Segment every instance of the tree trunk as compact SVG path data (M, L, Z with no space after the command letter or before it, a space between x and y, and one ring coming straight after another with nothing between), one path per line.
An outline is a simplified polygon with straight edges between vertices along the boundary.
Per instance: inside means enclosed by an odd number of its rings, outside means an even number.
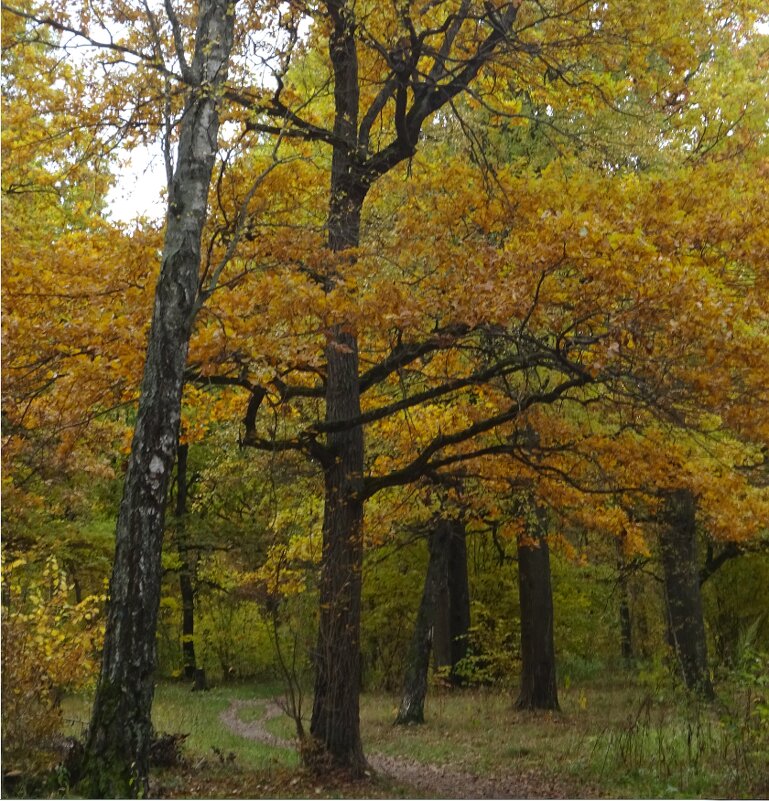
M522 662L521 687L515 708L530 710L558 710L553 629L554 623L549 550L545 534L546 522L543 510L536 507L531 511L534 521L526 535L518 539L518 560L521 625L521 654Z
M325 468L325 498L320 596L320 615L316 665L315 691L310 731L320 749L305 750L305 761L312 767L323 766L327 759L359 776L366 768L359 730L361 580L363 503L361 495L363 463L363 431L359 426L330 436L328 443L333 448L333 459ZM327 351L328 366L327 385L327 420L341 420L359 415L357 343L354 336L338 326L334 329Z
M367 769L360 736L359 701L361 676L360 649L361 581L363 550L363 477L364 445L361 425L330 433L326 441L331 455L324 467L325 488L319 624L314 698L310 732L314 742L305 747L304 761L315 769L329 762L359 776ZM359 245L361 212L368 186L355 173L355 144L357 135L358 91L357 59L353 22L347 13L338 14L330 39L330 54L335 76L335 137L348 146L335 145L333 150L328 225L328 247L334 254ZM360 395L357 334L343 320L330 328L327 341L326 422L352 420L360 415ZM332 270L327 282L330 289L338 276Z
M633 649L631 616L629 600L629 596L626 577L620 575L620 599L619 603L620 635L621 654L623 662L628 666L632 661L634 656Z
M664 573L669 632L685 685L690 690L707 699L713 699L714 693L708 669L707 649L696 550L696 527L695 523L696 503L693 493L687 488L665 492L661 517L660 546Z
M429 558L424 586L407 660L401 704L394 724L424 723L424 704L426 695L433 627L438 600L447 583L448 571L448 545L451 532L447 521L441 520L429 538Z
M457 665L467 654L467 635L470 625L470 610L467 565L466 534L464 524L459 520L441 520L439 525L447 527L447 580L441 587L436 607L434 622L434 660L436 668L449 668L449 679L456 684L461 681L455 671Z
M328 249L335 253L359 246L361 212L368 189L376 179L414 154L423 122L465 89L511 29L519 6L512 3L501 12L488 13L494 27L461 69L454 63L444 71L457 31L453 21L447 34L445 54L438 54L429 79L409 91L409 80L417 77L416 62L400 66L394 85L389 79L364 115L359 137L360 96L356 39L358 32L354 4L343 0L325 0L330 25L329 50L334 82L334 116L328 234ZM358 705L360 685L360 602L362 559L363 479L364 448L362 426L350 425L328 435L327 444L331 455L324 466L325 495L323 559L321 570L319 639L316 655L315 696L310 730L313 742L305 743L305 762L319 764L319 756L360 776L367 768L360 740ZM343 318L329 328L326 352L326 423L355 419L360 413L357 332ZM372 124L394 90L396 139L373 156L368 153ZM336 260L324 283L331 290L339 279ZM456 16L459 26L471 12L464 7ZM448 75L452 76L438 89L439 82ZM407 109L410 91L413 105Z
M161 553L166 495L178 443L183 377L198 288L201 255L200 247L219 126L216 91L191 92L181 121L177 163L171 187L165 238L133 440L116 529L116 549L110 587L102 665L88 730L80 791L92 798L137 797L148 794L149 750L152 730L151 711L154 690L155 642L161 578ZM225 80L233 38L234 0L201 0L191 75L199 86L205 83L214 89Z
M628 565L624 556L622 543L618 543L618 553L617 566L618 574L617 585L619 596L620 651L623 662L629 666L633 659L632 620L631 616Z
M182 604L182 653L185 679L194 680L196 676L196 660L194 644L194 591L191 568L185 534L185 518L187 511L187 492L188 488L187 467L189 446L185 443L180 443L177 450L177 491L175 513L177 520L177 548L180 561L179 581Z

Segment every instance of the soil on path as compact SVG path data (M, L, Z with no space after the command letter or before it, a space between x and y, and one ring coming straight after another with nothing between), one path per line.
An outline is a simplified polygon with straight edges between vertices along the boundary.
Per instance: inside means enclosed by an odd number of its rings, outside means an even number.
M411 798L453 799L500 799L586 797L584 788L580 788L576 797L574 789L565 786L555 778L547 776L535 771L526 771L515 774L498 774L494 776L480 776L444 765L422 763L405 758L373 753L366 756L374 771L412 789ZM267 730L266 722L282 715L283 711L275 702L234 700L228 708L221 713L220 720L231 731L245 738L255 740L272 746L292 749L297 747L296 741L278 737ZM240 711L246 708L254 708L264 705L264 711L261 717L247 721L241 720Z

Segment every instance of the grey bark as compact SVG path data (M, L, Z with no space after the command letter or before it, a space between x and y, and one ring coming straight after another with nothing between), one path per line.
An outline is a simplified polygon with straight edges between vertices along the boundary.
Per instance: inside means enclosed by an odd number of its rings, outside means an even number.
M546 521L544 511L533 504L526 538L519 538L518 550L519 589L521 624L521 652L522 666L520 691L515 708L530 710L559 710L556 680L556 670L554 644L554 620L549 551L546 535Z
M690 690L707 699L713 698L714 694L708 668L708 658L696 548L696 501L692 492L686 488L664 492L661 514L660 543L664 575L669 634L685 685Z
M102 665L88 731L81 792L91 797L136 797L147 794L156 649L155 640L161 576L161 554L166 496L178 442L183 376L198 290L201 255L201 238L207 210L207 198L216 151L219 125L218 92L226 78L234 30L234 0L200 0L194 54L190 72L193 83L181 120L177 162L170 189L166 231L134 434L116 530L116 549L111 580Z

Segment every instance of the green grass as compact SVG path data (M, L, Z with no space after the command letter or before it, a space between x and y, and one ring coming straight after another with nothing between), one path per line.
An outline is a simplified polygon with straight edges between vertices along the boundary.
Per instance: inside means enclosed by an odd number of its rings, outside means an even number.
M188 751L203 756L211 757L214 747L227 754L235 753L237 763L257 770L277 766L293 767L298 764L297 754L291 750L276 748L242 737L228 730L219 719L219 715L227 708L233 698L249 700L259 697L272 697L264 688L245 685L234 688L216 688L207 692L191 693L187 687L176 685L161 685L153 709L153 720L158 731L190 733L186 743Z
M261 703L241 707L238 711L237 716L239 720L245 723L251 723L259 720L263 717L265 710L265 704Z
M236 764L250 769L261 770L276 767L294 767L298 765L298 757L295 751L266 745L240 736L228 730L218 718L234 699L251 700L259 698L269 699L280 691L275 686L242 684L214 688L206 692L191 692L188 685L161 683L156 689L153 711L153 722L157 732L184 733L190 735L185 742L185 751L193 759L205 758L212 761L220 759L213 748L226 755L234 752ZM66 699L64 716L71 734L79 737L85 729L90 702L79 696Z
M362 706L362 722L365 742L369 750L393 756L409 757L419 761L451 765L464 770L486 774L544 768L551 770L567 757L571 760L584 744L585 734L575 713L521 713L514 710L514 696L497 690L466 690L452 692L440 691L429 694L425 711L427 723L423 726L394 727L392 723L397 709L394 699L365 697ZM571 706L569 699L563 699L565 708Z

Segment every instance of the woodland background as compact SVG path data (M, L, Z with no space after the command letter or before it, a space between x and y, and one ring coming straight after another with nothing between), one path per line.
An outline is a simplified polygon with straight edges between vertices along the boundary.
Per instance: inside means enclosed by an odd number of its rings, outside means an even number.
M280 683L310 769L363 771L357 695L385 692L404 716L422 717L425 693L510 692L510 707L553 710L574 684L615 680L650 693L681 686L664 704L709 704L715 726L731 708L741 712L722 742L747 742L738 793L760 793L769 746L769 184L766 4L498 2L151 3L11 3L3 6L3 400L2 726L4 768L33 777L54 767L68 699L95 696L82 784L104 797L146 790L154 681ZM162 152L168 177L166 220L113 221L106 202L120 157L140 144ZM108 716L108 688L120 687L120 736ZM174 372L177 398L146 412Z

